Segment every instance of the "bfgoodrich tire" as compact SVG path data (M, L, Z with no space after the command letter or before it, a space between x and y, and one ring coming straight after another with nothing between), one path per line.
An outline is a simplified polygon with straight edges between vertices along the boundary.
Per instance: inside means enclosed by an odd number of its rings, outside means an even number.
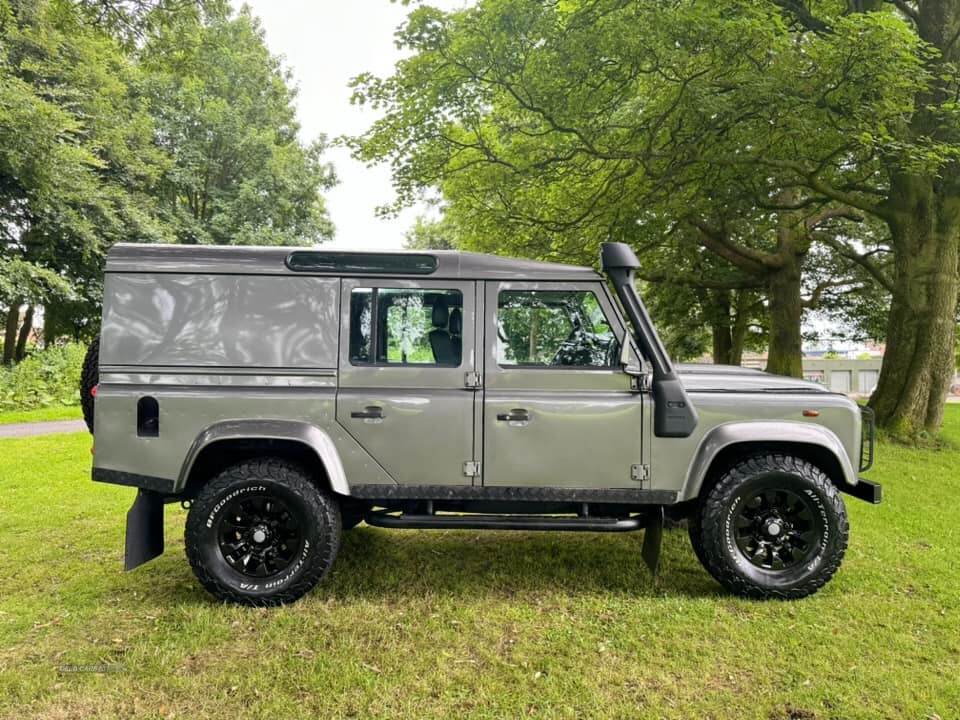
M185 530L185 549L192 569L203 586L218 599L233 603L260 606L271 606L293 602L308 592L326 575L336 558L341 538L341 520L338 504L329 494L317 487L300 467L281 459L266 458L247 461L227 469L206 484L191 503Z
M781 454L763 454L747 458L728 469L702 500L696 521L691 523L694 547L704 566L725 588L738 595L759 599L796 599L810 595L827 583L840 566L848 542L848 522L844 505L837 488L820 469L803 459Z

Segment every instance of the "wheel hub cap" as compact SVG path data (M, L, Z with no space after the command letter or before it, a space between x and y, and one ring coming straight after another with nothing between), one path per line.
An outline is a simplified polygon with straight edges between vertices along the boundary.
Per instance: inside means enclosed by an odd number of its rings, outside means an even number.
M304 534L298 519L282 499L268 495L243 495L230 502L218 527L218 542L221 555L233 569L245 576L256 578L268 578L282 573L291 566L299 555L304 541Z
M819 544L818 521L809 499L794 491L777 489L763 489L747 498L741 506L732 532L738 549L751 564L764 570L777 571L788 569L806 561L817 551Z

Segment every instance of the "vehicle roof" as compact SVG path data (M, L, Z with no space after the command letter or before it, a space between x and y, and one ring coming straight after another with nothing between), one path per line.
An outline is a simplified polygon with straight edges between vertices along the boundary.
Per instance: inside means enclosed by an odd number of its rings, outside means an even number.
M291 271L284 262L291 253L304 251L327 252L355 252L327 248L190 245L160 244L122 244L113 245L107 255L106 272L209 274L239 274L351 276L412 277L420 279L489 279L593 281L602 278L593 268L476 253L455 251L356 251L356 255L382 256L407 255L427 255L437 258L437 269L429 274L323 271Z

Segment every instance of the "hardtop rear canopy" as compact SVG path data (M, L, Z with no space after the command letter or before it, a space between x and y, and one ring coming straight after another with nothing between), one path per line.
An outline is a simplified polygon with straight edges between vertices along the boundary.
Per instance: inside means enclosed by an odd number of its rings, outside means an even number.
M602 278L593 268L457 251L349 251L318 248L145 244L117 244L108 252L106 273L250 274L285 275L363 276L368 275L439 279L474 279L595 281Z

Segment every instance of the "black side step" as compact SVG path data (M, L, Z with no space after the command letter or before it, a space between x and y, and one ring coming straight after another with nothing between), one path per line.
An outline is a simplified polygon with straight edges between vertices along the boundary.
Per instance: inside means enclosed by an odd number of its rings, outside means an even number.
M447 515L405 514L397 515L382 511L368 513L364 519L369 525L388 528L423 529L476 529L545 531L549 530L603 532L624 532L642 529L647 525L648 518L641 516L632 516L625 518L527 516L519 515Z
M845 483L840 486L840 490L857 498L873 504L880 504L882 500L882 485L872 482L861 477L858 481L856 485L849 485Z

